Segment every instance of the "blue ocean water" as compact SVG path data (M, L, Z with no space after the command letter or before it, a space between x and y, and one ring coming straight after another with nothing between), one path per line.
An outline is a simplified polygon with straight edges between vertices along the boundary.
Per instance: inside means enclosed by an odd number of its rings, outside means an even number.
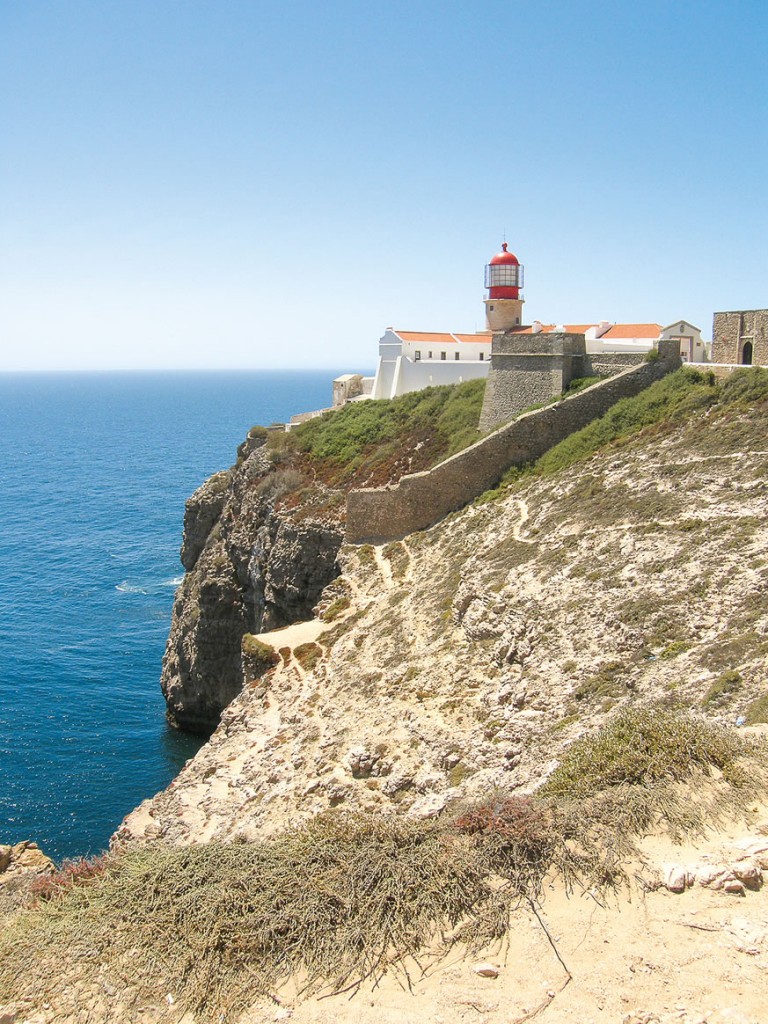
M235 462L237 446L251 425L287 419L293 413L330 405L333 370L300 372L52 374L0 374L0 805L0 844L33 838L53 858L87 855L105 848L111 833L134 806L166 785L201 742L167 727L158 679L174 593L183 572L179 559L184 501L208 475Z

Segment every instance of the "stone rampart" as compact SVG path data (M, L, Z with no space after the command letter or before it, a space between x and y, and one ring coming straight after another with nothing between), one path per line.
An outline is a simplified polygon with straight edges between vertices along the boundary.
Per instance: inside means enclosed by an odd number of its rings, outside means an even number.
M351 543L380 542L400 539L410 533L432 526L450 512L462 507L496 484L508 467L530 463L569 435L602 415L621 398L633 396L681 365L678 342L660 342L660 359L633 367L545 408L523 415L428 471L404 476L397 484L383 488L352 490L347 497L346 541Z
M609 376L617 373L627 368L641 364L645 358L645 353L586 353L583 376L597 375L602 376Z
M585 339L583 334L563 333L545 333L523 334L509 332L494 334L491 361L480 420L480 430L491 430L534 405L546 402L563 391L574 377L582 376L585 356Z

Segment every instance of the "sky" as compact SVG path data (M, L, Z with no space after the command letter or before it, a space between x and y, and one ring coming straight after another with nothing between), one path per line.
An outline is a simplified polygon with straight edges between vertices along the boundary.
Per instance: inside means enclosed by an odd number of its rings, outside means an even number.
M525 319L555 322L690 320L709 338L714 310L768 307L768 65L762 48L768 29L766 0L541 0L318 2L240 0L0 0L0 370L50 369L373 368L383 329L474 331L484 329L483 268L505 238L526 268Z

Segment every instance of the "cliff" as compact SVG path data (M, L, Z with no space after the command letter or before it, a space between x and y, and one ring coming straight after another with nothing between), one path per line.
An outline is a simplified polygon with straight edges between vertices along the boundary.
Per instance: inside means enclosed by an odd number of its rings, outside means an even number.
M301 517L279 506L280 498L304 482L302 475L276 470L264 447L265 437L257 435L246 440L236 466L207 480L187 501L181 559L187 572L175 598L170 632L162 669L161 685L172 723L189 731L210 732L216 725L222 711L242 689L241 641L244 634L260 632L309 617L325 586L337 575L337 555L344 534L338 515L317 513L305 507Z
M303 424L288 434L254 428L240 447L236 465L208 479L187 501L181 558L186 574L175 598L170 632L163 663L161 685L172 724L191 732L209 733L217 726L222 711L242 689L241 638L309 618L325 587L339 574L338 553L343 539L345 493L349 488L369 484L382 485L411 470L427 468L446 454L475 439L483 382L471 382L457 388L434 388L391 402L367 402Z
M314 626L297 637L263 628L258 638L281 652L278 667L251 673L244 691L227 707L217 732L170 788L127 818L118 835L127 842L159 835L175 842L260 836L333 807L431 816L451 802L495 790L529 791L546 777L563 750L620 704L644 699L685 706L725 723L765 714L768 641L767 491L765 480L765 399L746 403L736 393L726 402L718 385L676 374L611 414L619 424L638 407L651 425L611 444L607 417L586 430L599 450L590 458L573 456L580 434L542 458L538 469L428 531L386 546L332 547L341 574L327 591ZM242 652L234 646L204 656L230 660L234 677ZM234 635L245 627L246 614L241 600ZM219 572L203 584L221 594ZM216 558L222 541L214 541L209 557Z

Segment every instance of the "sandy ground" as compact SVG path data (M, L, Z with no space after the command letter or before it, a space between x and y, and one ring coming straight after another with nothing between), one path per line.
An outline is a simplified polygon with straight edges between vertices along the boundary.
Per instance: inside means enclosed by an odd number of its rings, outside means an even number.
M536 917L522 913L513 933L502 947L468 959L453 958L421 976L417 965L411 965L411 992L402 976L390 975L374 991L368 986L355 995L294 1002L287 991L282 994L283 1006L262 1004L245 1016L243 1024L290 1019L297 1024L416 1024L446 1024L479 1020L492 1024L511 1024L533 1018L552 1024L682 1022L686 1024L764 1024L768 1017L768 946L766 939L768 900L763 892L742 898L700 890L677 895L659 891L603 910L589 897L565 899L561 891L548 893L541 915L556 945L557 955ZM486 961L500 968L497 978L480 977L473 968Z
M291 1019L296 1024L452 1024L475 1021L485 1024L519 1024L532 1018L549 1024L645 1024L675 1022L689 1024L764 1024L768 1019L768 887L739 897L697 885L678 895L663 888L647 891L640 884L601 907L590 894L566 894L559 883L548 885L537 917L531 910L521 911L508 939L498 947L464 959L458 953L436 966L409 964L410 991L404 974L392 972L375 988L368 984L355 994L298 1000L288 986L279 994L282 1005L261 1003L244 1016L242 1024ZM653 865L697 863L704 854L727 860L733 855L733 842L755 832L736 828L682 848L658 839L645 842L643 851ZM499 969L497 977L482 977L474 968L485 962Z
M518 1024L533 1019L549 1024L764 1024L768 1019L768 886L737 896L695 885L680 894L646 886L664 864L693 865L708 855L720 862L733 862L740 841L766 838L768 818L761 812L761 824L719 832L686 847L674 846L666 839L652 839L642 845L647 864L639 868L630 891L617 894L603 907L588 893L566 894L558 881L546 885L538 915L529 908L520 911L505 942L471 957L456 950L444 961L430 965L428 956L404 970L391 969L376 987L368 983L355 992L300 999L295 981L282 987L275 1000L261 1000L237 1019L237 1024L261 1024L289 1020L296 1024ZM80 982L73 964L61 966L61 1000L39 1006L31 990L26 1003L0 1007L1 1024L108 1024L138 1020L152 1024L196 1024L194 1016L179 1009L172 993L158 992L156 998L125 1005L123 994L113 988L104 974L96 984ZM496 977L484 977L475 970L482 963L493 965ZM221 1024L236 1024L229 1015Z
M294 648L303 644L316 641L323 631L328 629L328 623L318 619L313 619L307 621L295 623L283 628L255 635L258 640L271 646L278 650L284 647Z

